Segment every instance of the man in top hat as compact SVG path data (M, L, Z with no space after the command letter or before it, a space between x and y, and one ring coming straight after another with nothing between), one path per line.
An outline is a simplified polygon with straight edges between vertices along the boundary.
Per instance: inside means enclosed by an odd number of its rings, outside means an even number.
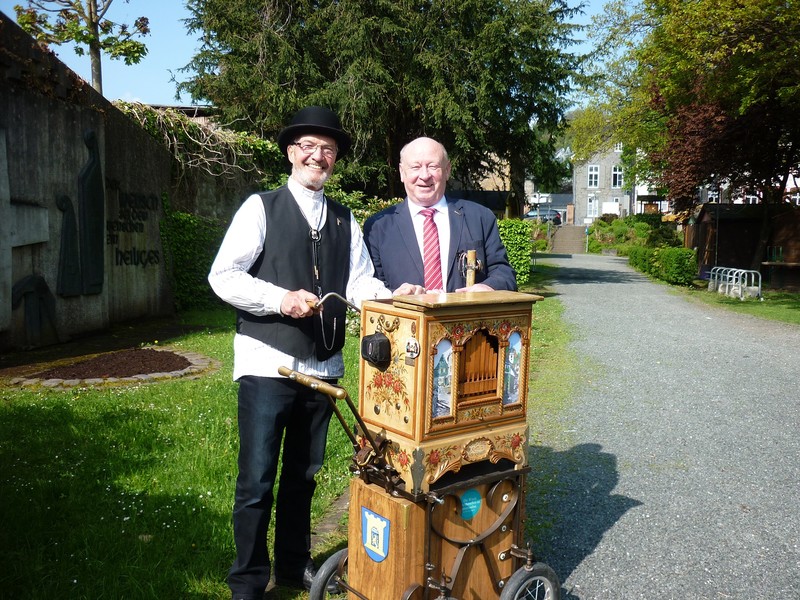
M287 185L248 197L233 218L207 277L215 293L237 309L237 328L234 340L234 380L238 381L238 419L240 443L233 520L236 557L227 577L234 600L261 599L273 573L277 585L309 589L316 571L310 555L310 506L315 487L314 476L322 465L332 409L325 396L278 374L279 365L334 383L345 373L341 350L344 344L346 304L333 297L320 310L312 307L324 295L332 291L357 304L363 299L391 297L391 293L376 277L358 225L349 209L324 196L323 188L337 159L346 154L352 142L335 113L319 106L301 109L278 135L278 144L292 166ZM275 544L271 563L266 541L276 482ZM283 444L280 480L275 482L282 440Z

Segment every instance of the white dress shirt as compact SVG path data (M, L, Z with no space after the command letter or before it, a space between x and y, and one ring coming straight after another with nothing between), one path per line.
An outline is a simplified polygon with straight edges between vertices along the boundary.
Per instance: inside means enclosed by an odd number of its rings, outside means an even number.
M280 313L282 299L289 290L252 276L248 272L261 253L269 235L261 197L255 194L246 199L234 216L210 270L208 280L214 292L226 302L239 309L260 316ZM318 361L314 355L304 359L295 358L251 337L237 333L234 338L234 381L245 375L280 377L277 367L282 366L316 377L340 378L344 373L344 364L341 352L324 361ZM374 277L374 268L363 240L361 229L351 213L350 271L346 289L346 299L359 306L363 299L390 298L391 293L382 282ZM322 229L327 218L323 192L308 190L290 177L288 187L311 228Z

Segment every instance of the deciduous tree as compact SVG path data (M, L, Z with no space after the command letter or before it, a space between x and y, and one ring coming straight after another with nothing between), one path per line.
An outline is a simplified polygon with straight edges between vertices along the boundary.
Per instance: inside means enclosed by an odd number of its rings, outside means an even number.
M722 183L760 193L763 202L768 204L782 201L787 178L800 169L800 68L796 59L800 51L800 26L793 3L779 0L645 0L630 14L629 31L633 22L648 24L639 42L626 53L631 76L609 96L622 100L612 108L615 137L629 140L647 157L653 180L665 184L676 210L693 208L699 186ZM760 245L752 260L757 267L766 244L769 212L765 209ZM631 119L632 114L648 118Z
M663 97L662 110L669 119L669 137L673 149L688 140L680 121L692 113L701 114L712 106L716 115L707 125L709 139L721 137L725 143L704 143L706 170L697 170L697 185L706 183L711 175L761 191L765 203L780 199L781 185L787 174L797 169L800 126L800 69L795 58L800 50L800 28L790 2L776 0L704 0L689 3L672 0L660 0L651 2L661 21L639 53L640 64L651 66L644 74Z
M790 3L780 0L646 0L629 11L627 19L618 19L618 32L639 30L641 39L625 53L627 76L607 80L604 97L616 99L616 104L606 102L615 138L641 150L656 168L651 177L669 184L669 192L680 208L688 208L697 196L688 192L693 187L724 181L758 190L766 202L780 201L783 182L790 173L797 172L800 131L800 68L795 57L800 53L800 25Z
M88 52L90 58L92 85L102 95L102 78L101 55L105 54L114 59L123 59L126 65L138 64L148 51L145 44L133 38L147 35L149 31L149 20L145 17L138 17L132 25L119 24L105 18L107 11L114 0L28 0L27 6L18 5L14 7L19 25L39 41L49 44L75 43L74 49L78 56Z

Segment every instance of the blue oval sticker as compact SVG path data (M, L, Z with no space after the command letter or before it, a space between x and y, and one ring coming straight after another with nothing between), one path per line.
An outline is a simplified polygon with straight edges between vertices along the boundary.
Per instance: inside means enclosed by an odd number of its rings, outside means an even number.
M480 510L482 501L480 493L476 489L471 489L464 492L461 496L461 517L465 520L471 520Z

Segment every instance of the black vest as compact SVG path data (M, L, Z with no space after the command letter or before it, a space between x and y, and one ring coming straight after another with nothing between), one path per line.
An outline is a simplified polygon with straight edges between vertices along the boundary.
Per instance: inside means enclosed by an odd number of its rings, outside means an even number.
M303 289L322 295L329 292L335 292L345 297L350 268L350 210L326 197L327 213L326 223L320 231L317 256L319 279L315 275L310 227L288 188L284 186L274 191L261 193L266 218L267 238L262 252L249 271L253 276L291 290ZM344 346L346 305L333 297L320 313L299 320L278 314L259 317L245 311L237 310L237 332L259 340L272 347L297 358L307 358L314 354L319 361L334 356Z

